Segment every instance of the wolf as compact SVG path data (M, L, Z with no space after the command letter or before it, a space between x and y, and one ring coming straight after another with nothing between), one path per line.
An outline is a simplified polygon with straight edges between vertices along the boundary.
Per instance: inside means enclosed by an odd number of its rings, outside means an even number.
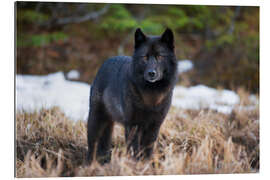
M174 36L172 31L168 27L161 36L155 36L145 35L139 27L135 32L135 39L134 52L132 57L128 56L118 56L107 59L99 70L92 84L90 95L90 104L87 129L88 146L87 159L87 164L91 164L95 150L96 148L96 158L101 165L111 161L111 143L113 128L115 122L121 123L125 129L125 138L128 150L137 160L150 158L153 150L154 144L157 138L161 126L170 107L174 87L177 80L177 63L174 50Z

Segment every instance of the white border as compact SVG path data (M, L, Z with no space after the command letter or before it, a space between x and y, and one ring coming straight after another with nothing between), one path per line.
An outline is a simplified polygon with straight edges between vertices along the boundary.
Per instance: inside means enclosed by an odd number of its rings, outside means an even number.
M260 173L256 174L239 174L217 175L193 175L171 176L140 176L118 177L92 177L91 179L135 179L139 178L146 179L150 178L161 179L171 178L172 179L177 179L181 178L186 179L208 179L206 180L221 178L219 179L236 178L251 179L265 177L269 174L269 167L270 153L269 144L270 130L269 105L268 101L270 100L269 95L270 91L269 84L270 71L269 54L270 41L269 36L270 31L269 24L270 11L269 6L269 1L249 0L242 1L238 0L176 0L172 1L160 0L156 1L152 0L136 0L136 5L137 4L153 3L164 4L176 4L209 5L233 5L256 6L260 6L260 42L261 40L260 47L260 119L261 145L260 149L261 153L260 159L261 163ZM1 104L1 113L0 120L2 124L0 130L1 136L1 161L0 165L1 173L1 177L5 179L14 177L14 1L6 0L1 2L1 47L1 72L0 80L1 84L1 98L0 96ZM82 0L79 2L130 3L134 3L135 0L106 0L102 1L98 0L93 1L87 0ZM61 0L57 0L63 2L77 2L68 0L65 1ZM73 178L75 179L90 179L88 177L83 178ZM40 179L48 179L46 178L37 178ZM57 179L55 178L49 178L52 179ZM62 178L56 178L59 179L64 179Z

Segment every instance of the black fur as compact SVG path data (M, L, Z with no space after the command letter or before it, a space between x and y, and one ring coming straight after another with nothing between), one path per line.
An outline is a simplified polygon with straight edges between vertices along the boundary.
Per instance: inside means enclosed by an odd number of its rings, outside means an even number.
M102 164L110 161L111 153L110 147L111 143L111 138L114 122L118 122L124 125L125 129L125 136L129 151L138 159L143 158L149 158L152 152L154 143L158 135L160 127L170 107L173 89L176 81L176 73L177 69L174 51L173 34L169 28L160 36L145 36L139 28L135 33L135 45L133 57L125 56L119 56L108 59L102 66L96 76L91 88L90 101L90 108L88 120L88 151L87 160L89 164L92 162L95 145L97 142L97 160Z

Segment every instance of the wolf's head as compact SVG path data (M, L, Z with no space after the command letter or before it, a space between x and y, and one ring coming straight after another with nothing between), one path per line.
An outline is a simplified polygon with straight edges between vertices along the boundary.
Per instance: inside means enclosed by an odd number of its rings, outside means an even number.
M164 33L160 36L147 36L142 32L140 28L138 28L135 33L135 45L133 57L133 72L138 80L147 84L152 84L157 83L160 81L168 80L174 76L176 68L176 61L174 51L174 39L173 32L167 28Z

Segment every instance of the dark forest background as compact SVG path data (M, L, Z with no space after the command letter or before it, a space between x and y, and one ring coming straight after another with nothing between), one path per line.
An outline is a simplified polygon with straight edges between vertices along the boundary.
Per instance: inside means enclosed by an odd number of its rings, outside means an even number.
M118 4L78 3L19 2L15 4L16 10L16 25L17 29L16 38L17 49L16 54L16 70L18 74L46 74L60 71L67 72L76 68L81 74L80 81L91 83L99 67L109 56L124 55L132 55L133 49L133 35L136 28L140 26L145 33L157 35L161 34L169 26L174 32L177 59L191 59L195 65L194 69L180 76L180 84L187 86L198 84L203 84L213 87L234 89L243 88L250 92L259 93L259 7L236 7L188 5L152 5Z

